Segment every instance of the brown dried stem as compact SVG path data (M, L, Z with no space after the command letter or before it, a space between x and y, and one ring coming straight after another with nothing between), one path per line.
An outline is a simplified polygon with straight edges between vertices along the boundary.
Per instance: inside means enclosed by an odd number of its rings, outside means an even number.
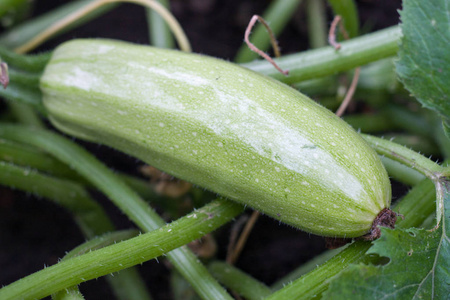
M345 111L349 104L352 99L353 96L356 89L359 78L360 71L360 67L359 67L355 69L354 76L353 76L351 84L347 92L343 101L338 109L336 113L337 116L341 117Z
M246 29L244 39L249 48L261 56L269 62L281 73L287 76L289 72L288 70L282 70L275 62L271 57L259 49L253 44L249 41L249 37L252 29L255 25L256 21L258 21L265 27L269 34L271 43L274 50L275 57L280 57L280 52L279 47L275 37L270 27L267 23L262 17L258 15L254 15L250 21Z
M330 45L334 47L336 51L341 50L341 44L336 41L336 29L339 23L339 29L344 38L348 40L349 37L341 21L342 19L340 15L336 15L330 27L329 33L328 37ZM360 67L355 69L355 70L351 84L346 94L342 103L338 109L336 113L337 116L342 116L351 101L353 96L356 89L359 78L360 71Z
M338 50L341 48L341 44L336 41L336 29L339 24L339 29L341 33L347 41L349 38L349 36L344 27L341 21L342 20L341 16L337 15L336 15L331 24L328 36L329 43L336 49L334 50Z
M6 63L2 62L0 64L0 84L2 84L5 90L9 83L8 65Z
M226 261L230 264L234 264L237 260L244 247L253 228L260 214L258 211L253 211L253 212L250 218L246 223L244 228L236 244L232 246L229 250L228 255Z

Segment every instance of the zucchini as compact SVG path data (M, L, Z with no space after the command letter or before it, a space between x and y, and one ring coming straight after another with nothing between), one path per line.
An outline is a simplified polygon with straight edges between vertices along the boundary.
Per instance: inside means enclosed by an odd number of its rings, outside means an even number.
M40 81L44 103L52 123L63 132L87 140L108 145L130 154L163 171L251 207L283 222L311 233L329 237L359 237L371 231L373 222L380 213L390 206L391 194L389 178L378 156L364 140L345 122L301 93L279 82L228 62L210 57L110 40L86 39L67 42L56 49Z

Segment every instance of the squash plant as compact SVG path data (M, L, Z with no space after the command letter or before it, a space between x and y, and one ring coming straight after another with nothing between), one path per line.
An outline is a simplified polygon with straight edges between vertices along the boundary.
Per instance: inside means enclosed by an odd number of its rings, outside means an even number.
M231 299L224 286L248 299L308 299L318 297L333 299L423 298L447 299L449 289L448 184L449 169L397 143L370 135L358 134L344 122L302 94L276 80L289 84L333 108L337 99L329 93L339 88L334 73L371 63L362 69L357 98L363 97L376 113L369 115L348 115L343 119L358 130L371 133L378 130L405 129L410 135L397 135L401 142L446 158L449 153L448 129L449 117L448 97L450 56L445 49L449 38L448 5L444 0L428 1L404 0L401 25L358 37L357 16L354 1L329 1L334 13L344 16L345 28L353 38L343 43L339 52L329 46L278 58L279 65L291 71L287 77L275 72L268 62L257 61L236 65L210 58L107 40L78 40L65 43L51 53L28 56L16 54L5 48L16 46L9 38L40 24L51 22L92 1L76 1L36 21L32 20L4 35L0 56L10 69L2 68L2 79L9 72L10 84L0 93L11 102L22 125L3 122L0 126L0 183L52 199L72 212L88 242L73 250L56 264L8 285L0 290L0 299L32 299L46 297L83 299L76 285L119 270L119 276L107 277L118 298L126 299L150 299L149 294L133 266L164 255L183 278L173 277L173 293L177 298L183 281L189 282L196 294L203 299ZM312 233L333 238L358 238L337 254L326 252L270 287L232 266L219 261L201 263L185 245L233 220L244 208L241 204L255 208L281 221ZM60 130L70 135L111 146L135 156L165 171L225 197L210 201L212 194L204 191L195 192L206 204L168 224L143 201L143 196L157 201L161 196L150 193L142 180L125 175L115 174L80 146L58 134L44 129L36 110ZM144 234L116 231L108 216L86 191L86 187L93 187L104 193ZM388 210L392 198L385 167L390 176L413 187L392 209L400 215L394 229L373 225L375 217L388 215L385 224L392 227L396 216ZM299 1L275 1L265 14L268 19L282 19L292 13ZM415 103L409 93L431 111L410 111L404 107ZM396 72L404 87L392 85L393 71L391 57L397 55ZM310 1L310 18L324 16L315 1ZM170 213L168 199L159 203ZM404 104L385 103L400 97ZM242 50L237 59L243 62L247 54ZM285 23L275 23L275 31L280 31ZM376 235L361 239L363 235L375 231ZM310 27L320 31L320 26L311 22ZM154 23L159 22L158 16L149 15ZM17 101L29 105L17 107Z

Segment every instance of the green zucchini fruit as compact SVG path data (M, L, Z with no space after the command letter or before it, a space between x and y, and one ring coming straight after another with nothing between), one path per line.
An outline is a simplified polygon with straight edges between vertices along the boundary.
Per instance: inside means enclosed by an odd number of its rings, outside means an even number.
M389 178L378 156L362 138L345 122L297 91L279 82L222 60L199 55L108 40L72 40L56 48L40 82L43 100L51 121L60 130L80 138L108 145L130 154L159 169L256 209L281 221L308 232L329 237L357 237L368 234L377 215L390 205L391 193Z

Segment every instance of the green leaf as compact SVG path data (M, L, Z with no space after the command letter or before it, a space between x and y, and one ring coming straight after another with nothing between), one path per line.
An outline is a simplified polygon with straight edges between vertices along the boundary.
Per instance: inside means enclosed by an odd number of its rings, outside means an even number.
M373 246L368 250L367 255L377 255L389 258L390 262L383 266L365 265L352 265L332 281L329 288L324 294L324 299L450 299L449 293L450 287L450 241L449 237L450 229L450 194L448 181L444 189L444 206L445 215L439 228L431 232L427 230L414 228L393 230L386 228L382 228L382 234L381 238L373 242Z
M433 110L440 114L447 126L447 130L450 123L450 55L449 47L450 43L450 2L447 0L404 0L401 15L403 36L399 53L400 60L396 64L397 73L407 89L421 102L423 106Z
M431 233L425 230L414 229L402 230L392 230L383 228L382 236L367 253L390 257L390 262L384 266L365 265L361 264L352 266L340 274L331 284L329 288L324 294L322 299L448 299L448 294L450 282L450 258L448 237L442 233L442 228Z

